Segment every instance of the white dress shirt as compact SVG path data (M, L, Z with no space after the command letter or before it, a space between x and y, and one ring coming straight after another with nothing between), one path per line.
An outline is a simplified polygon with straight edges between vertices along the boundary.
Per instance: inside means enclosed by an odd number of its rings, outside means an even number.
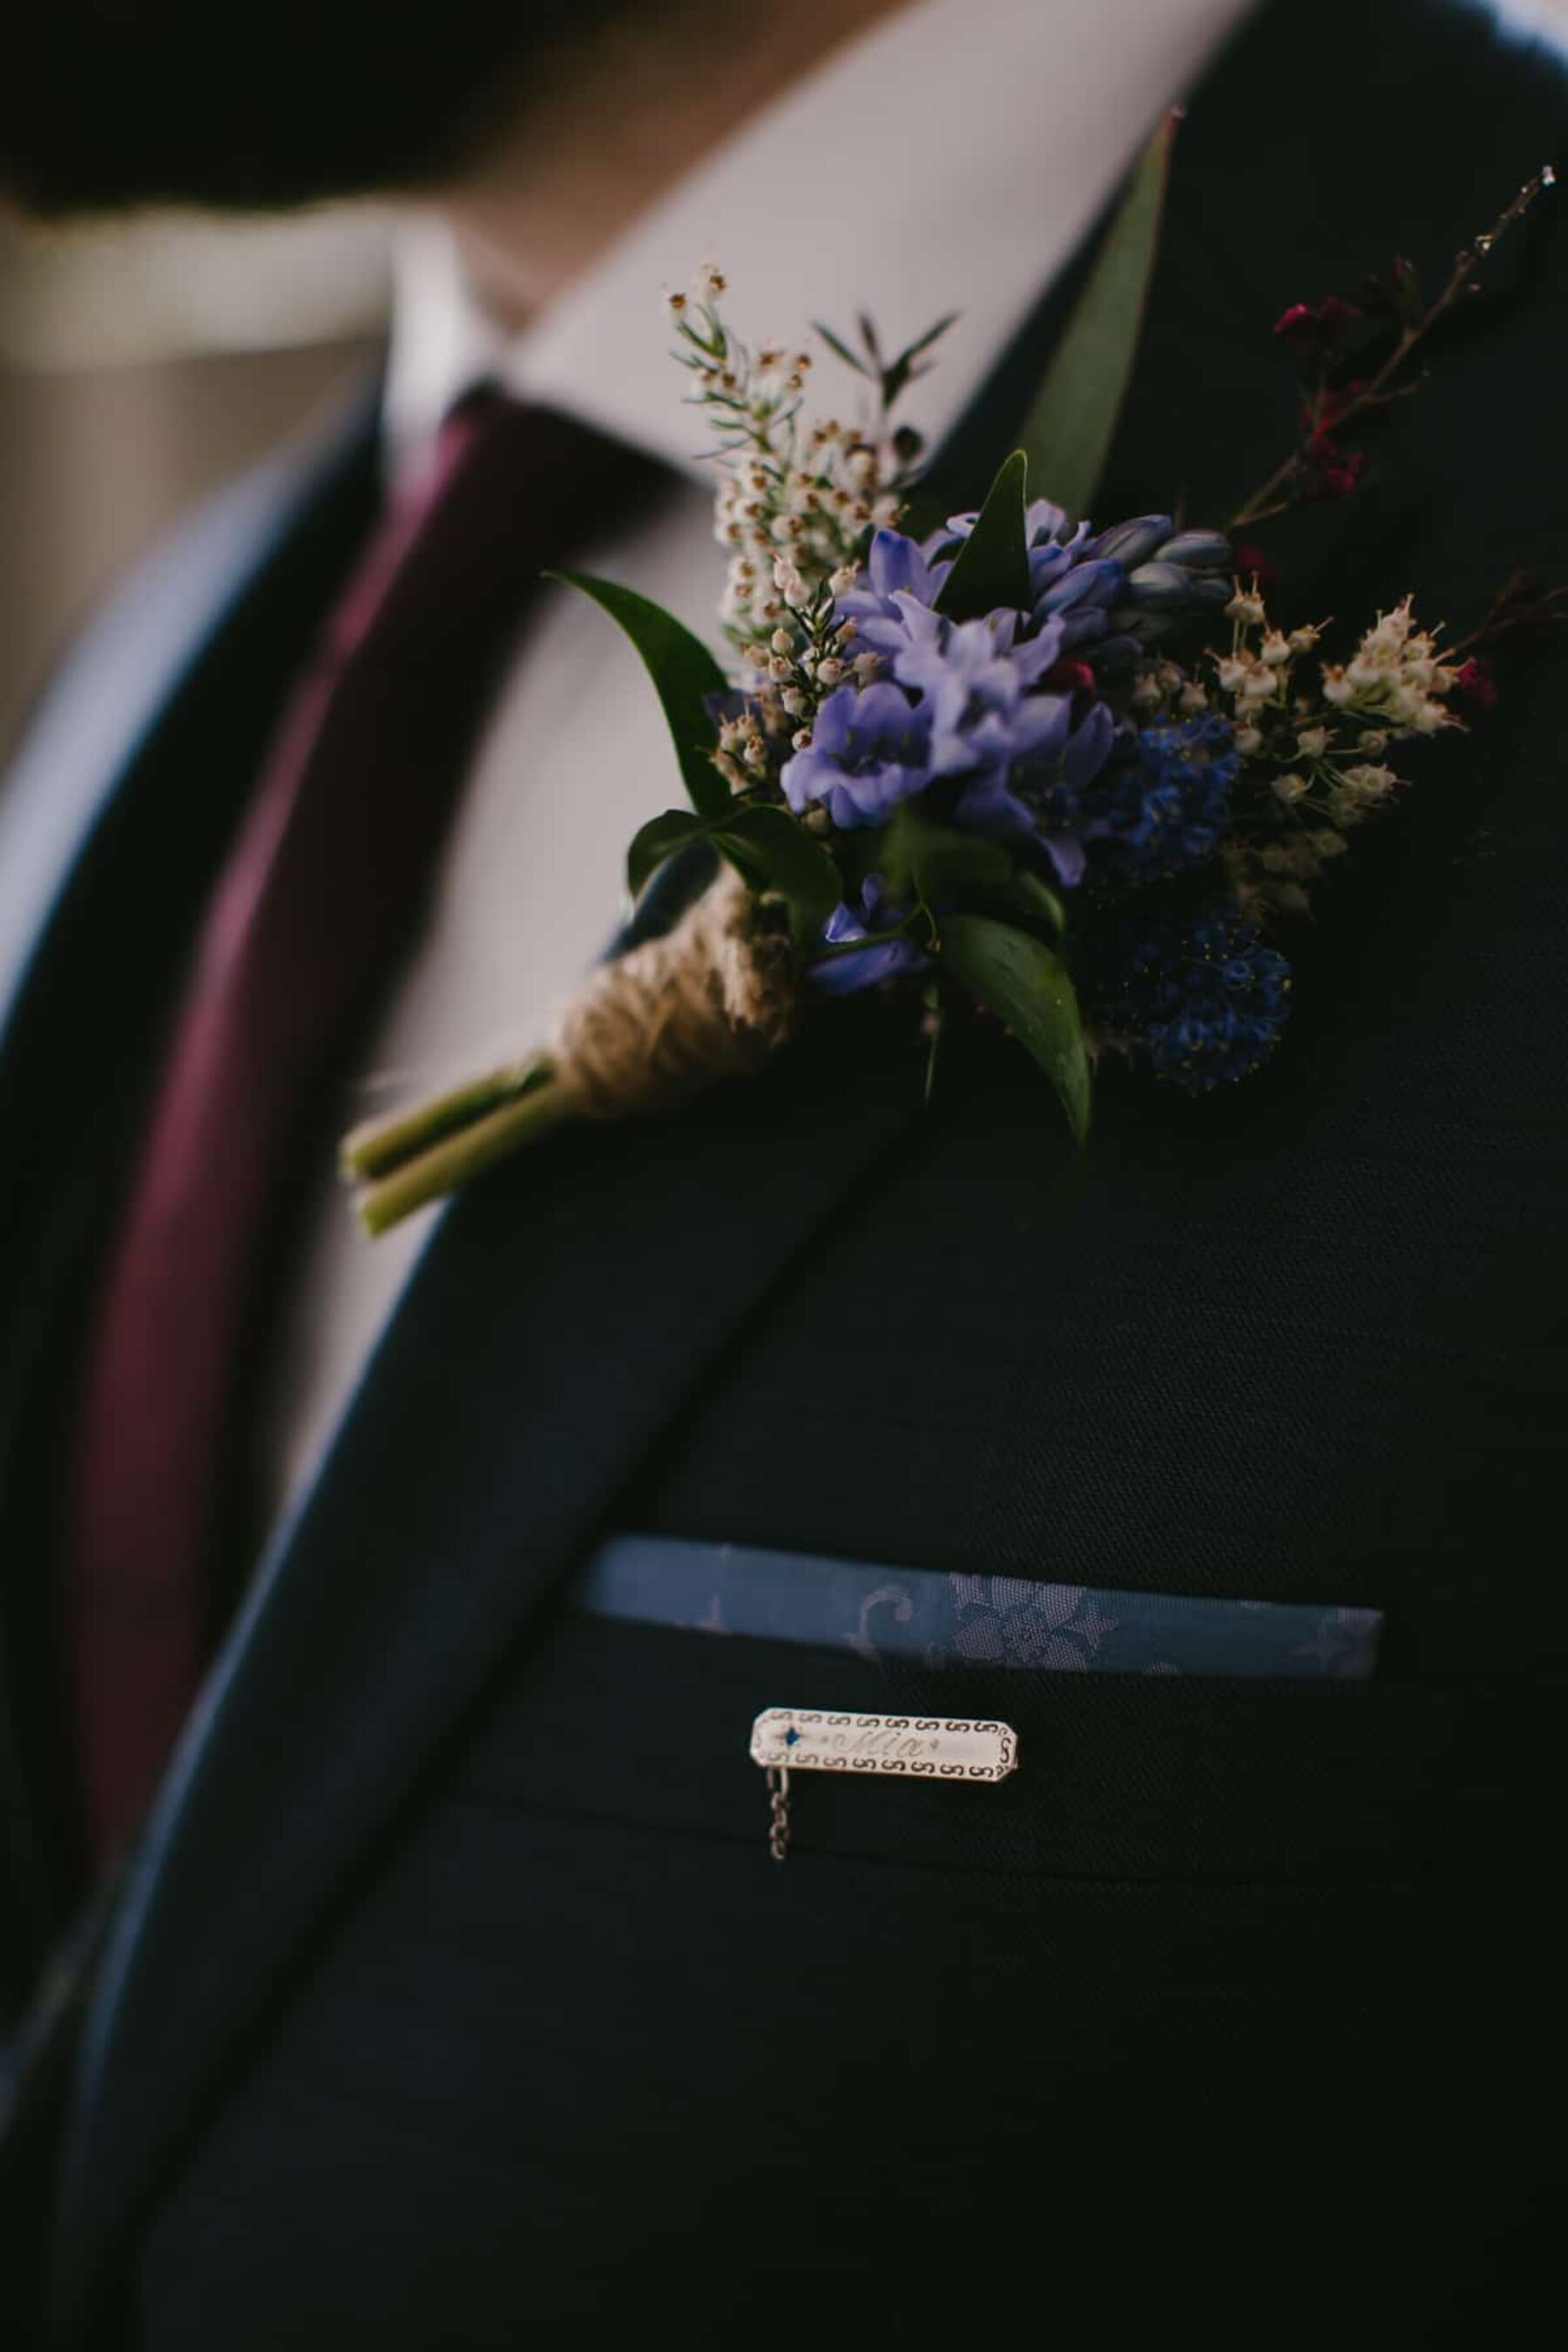
M658 297L712 257L731 278L728 314L741 331L799 341L814 319L847 325L866 308L894 348L954 309L962 315L901 412L934 442L957 416L1095 216L1161 112L1188 88L1249 0L921 0L835 54L710 156L518 339L503 337L468 298L452 247L428 224L410 232L401 265L385 408L390 465L416 463L451 402L483 373L669 461L681 477L651 512L577 560L655 598L714 641L724 562L711 530L712 472L692 458L700 436L672 361ZM603 614L568 591L551 592L535 609L484 731L442 859L426 928L409 955L364 1071L356 1116L536 1037L623 914L623 849L638 823L683 797L663 721L635 657ZM280 1361L272 1463L279 1511L301 1497L439 1212L431 1209L373 1244L363 1236L331 1169L325 1167ZM853 414L854 380L825 358L815 383L822 406Z

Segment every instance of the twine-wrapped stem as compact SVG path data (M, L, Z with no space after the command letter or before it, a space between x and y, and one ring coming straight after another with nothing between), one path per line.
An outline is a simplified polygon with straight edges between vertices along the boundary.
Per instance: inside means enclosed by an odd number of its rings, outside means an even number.
M361 1187L358 1212L369 1233L379 1234L429 1202L440 1198L569 1118L616 1118L664 1110L717 1080L757 1069L784 1044L798 1002L795 956L776 908L757 898L728 866L671 931L597 969L563 1013L544 1052L461 1084L409 1110L354 1130L342 1149L345 1180Z

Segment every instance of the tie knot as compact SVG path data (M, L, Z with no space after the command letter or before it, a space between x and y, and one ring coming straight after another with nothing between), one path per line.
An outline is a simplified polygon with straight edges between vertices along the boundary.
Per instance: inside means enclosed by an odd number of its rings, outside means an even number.
M493 379L486 378L476 382L453 401L441 420L431 451L431 467L438 478L444 479L481 436L509 411L519 416L526 415L524 404L506 394Z
M520 400L486 379L454 402L422 461L399 484L330 625L331 654L341 662L357 650L377 623L388 622L395 636L400 607L422 634L444 607L455 624L463 610L497 594L520 603L538 586L537 546L583 545L648 495L665 475L662 467L574 417Z

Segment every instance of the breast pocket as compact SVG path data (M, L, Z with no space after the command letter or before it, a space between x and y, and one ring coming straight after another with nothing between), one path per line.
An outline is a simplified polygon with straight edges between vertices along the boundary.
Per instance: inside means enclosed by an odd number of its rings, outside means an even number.
M1387 1682L1325 1683L876 1663L851 1648L563 1612L519 1647L331 1959L340 1995L319 1994L292 2064L310 2084L357 2067L350 2115L393 2107L400 2144L428 2147L432 2179L462 2179L475 2142L517 2151L530 2293L567 2245L597 2278L608 2246L645 2281L672 2246L698 2282L729 2259L752 2309L774 2279L778 2215L821 2309L840 2313L862 2284L885 2319L888 2274L992 2280L1055 2238L1104 2292L1128 2276L1127 2232L1146 2274L1199 2306L1213 2264L1250 2248L1261 2276L1292 2278L1351 2213L1388 2228L1387 2186L1447 2173L1455 2147L1493 2145L1454 2121L1463 2096L1504 2074L1497 2031L1517 2017L1521 1937L1499 1936L1496 1907L1456 1901L1445 1832L1469 1752L1468 1699ZM768 1706L1005 1719L1017 1732L1018 1769L994 1785L793 1773L788 1860L769 1860L769 1792L749 1750L754 1717ZM1114 2305L1083 2340L1121 2342ZM365 1985L374 1988L378 2032L362 2031Z
M457 1781L466 1798L536 1811L626 1822L752 1848L765 1868L770 1811L767 1786L749 1750L754 1717L770 1706L1005 1721L1016 1732L1017 1768L1000 1782L963 1784L845 1771L791 1774L791 1861L852 1856L931 1868L1074 1880L1327 1882L1417 1874L1428 1866L1455 1798L1468 1705L1460 1693L1392 1683L1076 1673L981 1666L935 1671L911 1659L869 1660L849 1649L563 1613L519 1662L461 1757Z

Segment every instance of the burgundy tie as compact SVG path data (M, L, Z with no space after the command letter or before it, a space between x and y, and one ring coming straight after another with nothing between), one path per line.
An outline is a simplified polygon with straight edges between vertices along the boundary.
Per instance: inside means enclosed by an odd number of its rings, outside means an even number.
M321 1147L348 1066L415 926L480 718L537 579L646 490L654 469L575 423L485 393L449 417L424 479L390 502L295 689L205 915L97 1296L68 1445L63 1601L82 1789L92 1854L104 1862L139 1819L180 1728L217 1632L218 1597L229 1582L213 1558L230 1406L254 1353L263 1245L310 1153Z

